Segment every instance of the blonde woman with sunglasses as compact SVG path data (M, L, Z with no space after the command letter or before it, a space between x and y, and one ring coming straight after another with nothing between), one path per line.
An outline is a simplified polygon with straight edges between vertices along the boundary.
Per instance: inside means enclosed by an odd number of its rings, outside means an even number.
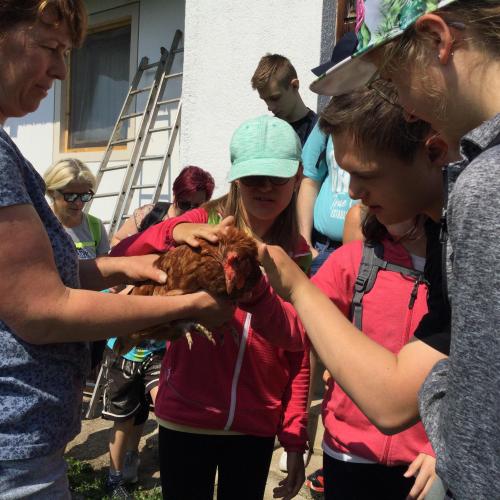
M96 182L95 176L85 164L76 158L68 158L60 161L51 166L44 174L44 179L46 186L47 194L51 201L51 208L74 242L79 259L94 259L99 256L106 255L110 249L108 237L104 226L101 220L89 214L83 212L86 203L93 198Z

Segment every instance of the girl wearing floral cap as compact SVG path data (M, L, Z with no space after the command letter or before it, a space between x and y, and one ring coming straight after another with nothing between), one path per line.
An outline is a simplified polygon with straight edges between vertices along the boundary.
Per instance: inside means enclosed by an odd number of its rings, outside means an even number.
M428 241L434 241L434 252L427 257L426 273L430 282L429 311L415 335L418 340L409 344L395 357L375 347L352 326L344 322L337 310L318 296L318 292L298 275L278 251L270 249L274 262L263 252L265 265L275 288L288 297L296 307L315 348L336 380L378 427L389 433L405 427L421 416L437 456L437 470L447 486L449 498L500 498L500 487L496 478L500 477L498 410L500 403L500 348L498 333L500 321L500 259L498 245L500 230L500 176L497 171L500 158L500 4L499 0L367 0L358 2L358 47L356 53L320 77L311 87L314 91L328 95L346 94L361 86L372 88L393 105L403 107L410 121L415 116L431 123L446 141L458 160L445 169L444 194L434 194L438 182L435 176L412 186L415 199L426 200L426 212L437 222L441 222L441 230L428 235ZM444 242L444 273L437 238ZM408 188L408 180L400 176L401 189ZM412 206L401 207L401 215L407 216ZM385 369L374 373L371 362Z

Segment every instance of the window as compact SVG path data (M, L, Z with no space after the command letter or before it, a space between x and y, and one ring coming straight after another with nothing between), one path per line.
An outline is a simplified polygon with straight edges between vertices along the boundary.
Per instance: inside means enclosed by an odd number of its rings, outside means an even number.
M53 161L65 157L69 154L87 162L100 161L128 91L130 83L137 69L137 57L139 4L134 4L90 14L88 34L82 47L71 52L68 63L68 73L65 82L55 82L55 116L59 118L54 125ZM135 124L132 119L128 128L123 130L122 136L133 137ZM116 150L116 159L126 158L128 153L128 145Z
M72 52L70 62L69 114L67 120L67 135L66 150L97 147L105 147L108 141L128 91L130 66L130 43L131 31L130 22L125 25L89 33L83 47Z

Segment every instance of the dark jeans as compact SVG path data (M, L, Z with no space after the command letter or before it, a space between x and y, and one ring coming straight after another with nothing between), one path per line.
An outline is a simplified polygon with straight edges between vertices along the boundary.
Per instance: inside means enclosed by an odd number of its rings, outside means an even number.
M334 242L330 240L326 239L326 242L313 241L314 248L318 251L318 255L312 262L310 271L311 277L315 275L318 270L327 259L331 253L341 246L341 242Z
M244 435L214 435L196 434L173 431L159 426L159 449L160 469L163 498L167 500L213 500L216 469L218 471L217 500L261 500L263 497L274 446L274 437L259 437Z
M407 471L407 466L400 466L390 467L378 464L362 464L342 461L334 459L324 453L323 458L323 467L325 487L325 500L405 500L414 483L415 478L406 479L403 475Z

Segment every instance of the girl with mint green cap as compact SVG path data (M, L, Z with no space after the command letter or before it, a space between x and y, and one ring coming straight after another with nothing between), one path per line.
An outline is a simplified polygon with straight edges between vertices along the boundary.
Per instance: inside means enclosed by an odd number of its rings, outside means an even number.
M314 347L335 379L379 428L388 433L407 427L421 417L437 456L437 471L448 489L447 498L480 499L500 498L500 435L498 421L500 402L500 348L498 333L500 321L500 259L498 242L500 233L500 176L497 169L500 159L500 1L494 0L359 0L357 12L358 48L352 57L343 61L316 80L311 87L316 93L339 96L368 85L392 105L403 107L409 120L417 117L430 123L447 143L454 160L444 171L444 193L430 200L427 209L441 226L441 232L429 237L435 251L428 255L426 273L430 282L429 317L442 323L438 329L424 318L415 336L417 340L405 346L395 358L376 348L353 327L345 322L335 308L329 306L276 249L271 249L274 264L264 252L264 263L275 289L289 298L297 309ZM415 184L414 195L426 197L437 185L421 186ZM385 367L380 371L373 371L374 366Z
M184 342L170 342L163 360L155 411L160 425L159 438L160 467L163 495L170 500L213 498L217 470L217 499L222 500L258 500L263 498L276 435L287 452L287 476L274 493L276 498L292 499L297 494L305 479L303 456L307 446L307 406L309 382L309 354L302 344L303 331L295 313L288 314L264 277L247 301L238 303L231 324L236 338L228 334L228 327L214 330L216 346L202 340L194 342L191 350ZM309 247L298 231L296 211L296 193L301 177L301 146L297 135L288 123L275 117L263 116L243 122L234 133L230 145L231 161L229 194L178 217L166 220L133 237L119 243L113 250L112 255L132 255L165 251L174 245L186 243L196 246L198 238L213 240L222 226L232 223L261 241L282 246L304 272L308 272L311 261Z

